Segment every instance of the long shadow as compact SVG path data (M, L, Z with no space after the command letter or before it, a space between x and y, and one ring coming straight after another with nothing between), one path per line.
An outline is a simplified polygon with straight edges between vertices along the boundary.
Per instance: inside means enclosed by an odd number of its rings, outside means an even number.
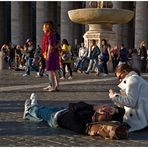
M60 128L56 129L51 128L45 123L35 123L27 121L19 122L14 121L10 121L8 122L0 122L0 137L3 136L23 136L21 135L26 136L24 135L31 136L46 136L63 135L77 135L77 134L71 131L64 129Z
M0 136L20 136L25 135L38 136L42 136L61 135L72 135L77 134L71 131L59 128L60 129L53 129L49 127L46 123L37 123L26 121L25 122L22 118L23 112L24 101L20 100L21 101L2 100L0 102ZM148 127L140 131L131 133L129 135L129 140L148 140ZM49 104L53 106L60 106L67 107L68 103L72 102L70 101L51 101L45 100L47 101L39 100L40 104L47 105ZM88 103L96 104L109 103L110 105L111 101L109 100L105 100L107 101L101 100L91 100L89 101L85 101ZM4 117L3 113L6 113L5 116L8 115L6 116L8 117ZM14 116L13 119L11 119L12 117L12 115ZM74 102L78 102L76 101L71 101ZM17 113L15 114L11 114L13 113ZM1 119L5 119L4 121ZM20 116L21 113L21 118Z

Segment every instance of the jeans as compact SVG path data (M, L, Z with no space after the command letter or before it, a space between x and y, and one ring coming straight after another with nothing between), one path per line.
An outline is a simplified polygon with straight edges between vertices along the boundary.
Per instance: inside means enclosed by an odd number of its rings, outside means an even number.
M32 70L38 72L38 68L36 67L32 64L33 60L33 58L27 57L27 61L26 74L30 75L30 71Z
M8 64L9 62L9 67L11 68L13 64L13 60L14 58L13 57L9 57Z
M44 106L34 105L36 106L31 106L28 110L27 114L26 115L26 119L27 119L34 122L41 122L46 121L50 127L55 128L59 127L58 126L57 119L57 114L62 111L67 110L62 108L63 107L57 108L59 107L52 107Z
M107 60L106 62L105 60L102 64L103 68L103 73L108 74L108 73Z
M84 67L86 63L87 58L85 57L84 56L81 60L79 57L76 67L77 71L78 69L82 70Z
M90 59L89 64L89 65L86 72L89 73L90 72L92 68L94 63L95 63L95 67L97 68L97 74L99 74L100 70L98 63L98 59Z

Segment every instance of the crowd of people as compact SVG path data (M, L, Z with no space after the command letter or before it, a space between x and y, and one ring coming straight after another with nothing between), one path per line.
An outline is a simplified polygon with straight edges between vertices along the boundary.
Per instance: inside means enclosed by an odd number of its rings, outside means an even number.
M107 76L108 74L108 63L111 62L112 64L112 71L114 72L117 65L124 64L128 64L132 66L133 68L137 69L142 72L146 72L147 60L147 55L148 51L146 47L145 48L145 43L143 40L140 44L139 48L137 49L128 49L122 44L117 46L117 45L113 47L110 46L104 38L101 42L101 43L100 47L96 45L96 41L94 40L92 40L92 44L90 47L90 49L87 49L84 45L84 43L82 43L80 48L79 51L78 61L75 67L75 71L82 72L80 73L85 72L83 73L88 74L91 72L96 71L96 75L100 76L98 75L103 72L103 76Z
M3 54L3 58L4 62L8 64L10 69L20 70L24 70L25 72L22 76L29 76L32 70L36 72L36 77L43 77L44 75L48 76L49 84L44 90L53 91L59 91L59 79L64 80L68 74L68 79L73 79L73 72L83 73L86 75L90 74L91 72L95 72L97 76L103 75L103 77L108 76L108 62L112 63L112 71L115 71L117 65L124 64L130 65L141 72L146 72L147 60L147 50L145 46L145 42L142 40L138 49L127 49L123 44L116 46L112 47L108 44L106 39L103 39L98 47L96 40L92 40L90 48L86 48L85 44L82 42L77 54L74 54L72 46L69 44L67 39L62 39L62 42L59 34L56 30L55 32L52 21L43 23L43 30L44 34L41 47L38 45L36 49L32 39L27 39L23 46L19 45L14 46L13 44L5 44L0 48Z
M92 40L90 44L92 45L87 49L85 45L82 41L80 48L78 50L74 51L73 47L69 44L67 39L62 39L61 41L60 35L54 28L52 21L48 21L43 24L43 30L44 34L41 47L38 44L37 48L31 39L27 39L24 45L4 44L1 48L3 55L3 61L9 65L9 69L21 70L25 70L24 76L30 75L31 71L36 71L36 77L41 77L47 74L49 75L50 85L49 87L54 86L53 90L58 90L59 78L64 80L68 74L68 79L73 79L73 72L83 73L87 75L91 73L91 72L95 72L97 77L101 75L104 76L108 76L108 63L112 63L112 71L113 73L117 65L124 64L128 64L142 72L146 72L147 62L147 49L144 41L141 42L138 49L127 49L123 44L112 47L109 44L106 39L102 39L99 46L96 40ZM69 72L69 74L66 73Z
M42 77L46 74L48 77L49 85L43 90L47 90L50 92L54 92L59 91L59 79L66 80L66 72L70 72L69 73L68 79L73 79L73 72L79 72L83 73L87 75L94 71L96 72L96 76L100 76L101 72L104 76L108 76L108 62L112 60L113 70L117 78L119 78L120 82L119 87L122 91L120 93L115 91L111 89L109 91L109 98L111 99L115 106L105 105L101 106L88 104L84 102L79 102L75 104L71 103L69 104L68 108L55 108L51 107L41 106L37 103L37 96L33 93L29 100L28 98L25 103L24 119L28 119L32 121L40 122L45 121L52 127L60 127L69 129L82 134L86 133L86 125L92 123L100 121L111 121L113 120L126 123L129 131L134 131L142 129L148 125L147 103L147 99L148 83L139 75L141 74L137 71L146 72L147 58L147 50L144 43L146 42L142 41L138 49L127 49L123 44L113 47L110 46L106 39L101 40L100 46L98 46L96 40L92 40L90 48L86 48L84 43L81 43L81 46L78 51L76 59L74 62L74 66L72 69L72 63L75 58L72 48L67 39L63 39L61 41L59 33L55 30L52 21L48 21L43 24L43 29L44 35L42 41L42 46L35 47L33 42L31 39L27 39L24 45L18 45L14 46L13 44L4 44L1 48L3 55L3 59L5 63L8 63L10 69L20 70L24 70L26 72L22 76L29 76L32 70L36 72L36 77Z

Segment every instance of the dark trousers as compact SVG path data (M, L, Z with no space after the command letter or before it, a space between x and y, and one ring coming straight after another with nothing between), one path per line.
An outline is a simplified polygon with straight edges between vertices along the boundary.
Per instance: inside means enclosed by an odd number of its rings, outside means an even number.
M71 130L77 133L81 134L85 134L86 129L86 125L87 123L91 123L92 122L92 118L91 118L94 113L93 108L93 106L88 104L84 102L80 102L76 103L70 103L68 109L69 111L64 114L58 116L58 123L60 127Z
M146 59L142 59L141 62L141 72L146 72L147 59L146 61Z
M113 70L113 72L116 68L118 64L118 59L116 57L112 57Z
M103 73L108 74L107 61L105 61L102 63L103 69Z
M65 77L65 68L67 64L67 67L71 77L72 77L72 74L71 63L62 63L63 73L63 77Z
M41 60L41 67L39 71L39 75L42 76L43 76L43 74L45 70L46 65L45 60L45 59L42 55Z

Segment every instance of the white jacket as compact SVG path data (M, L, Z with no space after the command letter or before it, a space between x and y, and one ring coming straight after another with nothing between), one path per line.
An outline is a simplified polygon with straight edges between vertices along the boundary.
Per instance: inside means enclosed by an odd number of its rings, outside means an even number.
M123 96L117 93L115 95L112 99L115 103L119 104L125 108L125 114L123 118L123 121L128 123L131 127L129 130L129 132L139 130L147 126L148 126L148 84L143 78L133 71L126 76L118 86L119 87L126 93L126 96Z

